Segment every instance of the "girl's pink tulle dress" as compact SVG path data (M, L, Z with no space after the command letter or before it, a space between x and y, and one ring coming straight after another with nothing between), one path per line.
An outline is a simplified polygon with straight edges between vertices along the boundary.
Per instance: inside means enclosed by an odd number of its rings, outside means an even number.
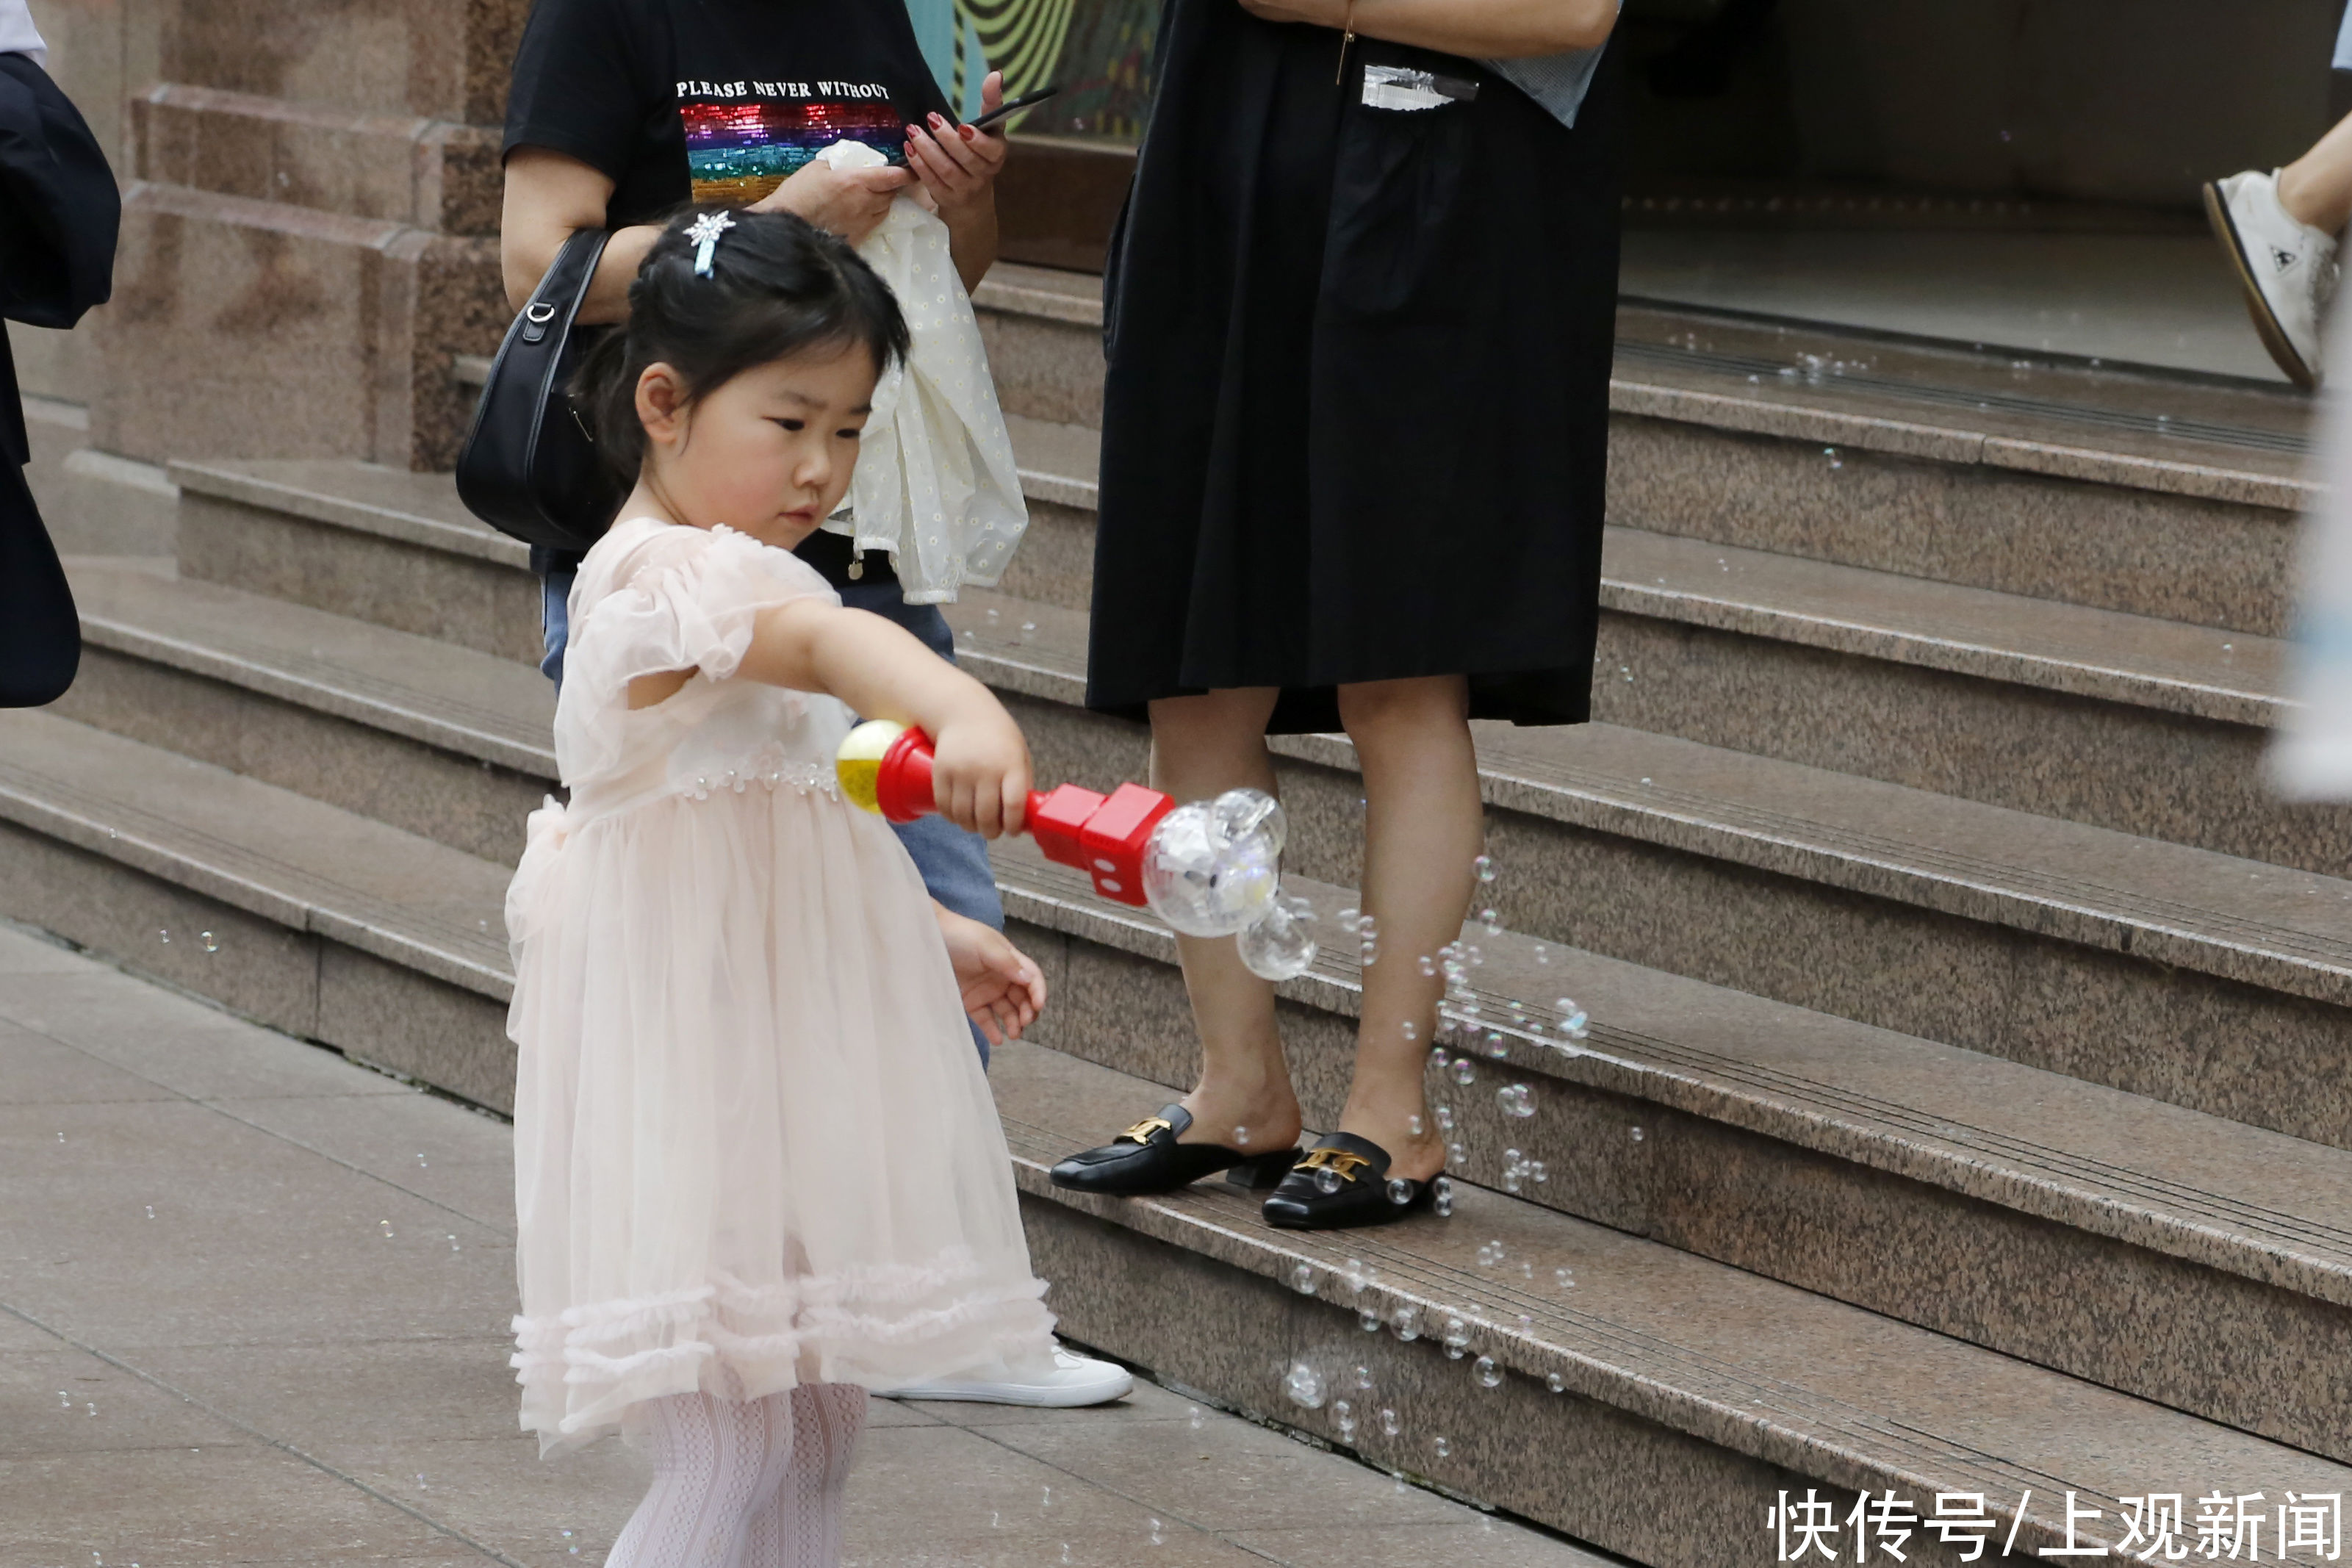
M1003 1140L930 904L916 869L887 826L836 795L832 758L851 721L835 699L732 679L760 610L832 590L797 557L742 535L636 519L617 523L584 559L571 599L572 636L555 729L557 758L572 800L535 812L506 910L517 975L509 1028L520 1049L515 1129L521 1314L515 1321L522 1425L552 1451L614 1429L636 1403L692 1391L753 1398L815 1380L885 1388L995 1365L1050 1364L1052 1320L1032 1275ZM666 702L632 712L625 693L632 677L691 667L701 672Z

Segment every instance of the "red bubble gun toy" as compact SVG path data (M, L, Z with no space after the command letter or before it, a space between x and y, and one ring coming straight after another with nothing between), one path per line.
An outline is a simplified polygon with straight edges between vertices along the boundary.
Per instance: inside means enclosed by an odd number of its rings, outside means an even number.
M1049 792L1030 792L1025 807L1024 827L1048 859L1086 872L1102 897L1138 907L1147 906L1141 862L1153 829L1176 805L1170 795L1128 782L1107 796L1066 782ZM878 719L860 724L845 738L837 753L836 773L844 795L855 804L898 825L935 812L932 781L933 744L921 731Z

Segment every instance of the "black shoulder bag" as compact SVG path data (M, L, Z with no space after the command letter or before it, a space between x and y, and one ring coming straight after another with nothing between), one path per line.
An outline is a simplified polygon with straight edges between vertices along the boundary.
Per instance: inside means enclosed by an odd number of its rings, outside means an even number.
M515 318L494 361L456 468L457 491L469 511L498 531L533 545L564 552L584 552L602 535L625 495L625 487L603 461L585 417L570 395L570 381L581 354L575 319L611 234L584 228L568 237L524 310Z

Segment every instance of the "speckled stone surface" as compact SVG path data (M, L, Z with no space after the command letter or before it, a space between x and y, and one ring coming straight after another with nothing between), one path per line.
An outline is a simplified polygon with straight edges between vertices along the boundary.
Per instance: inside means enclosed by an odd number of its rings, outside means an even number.
M2265 779L2265 730L1954 673L1639 616L1604 616L1598 652L1593 716L1600 721L1978 801L2330 874L2352 865L2352 809L2280 803Z
M2045 1129L2046 1148L1990 1130L1956 1161L1897 1174L1898 1149L1968 1110L1924 1076L1934 1048L1909 1047L1911 1064L1823 1102L1781 1057L1760 1069L1685 1047L1686 1039L1794 1028L1827 1037L1794 1051L1839 1082L1838 1054L1880 1048L1868 1033L1826 1020L1780 1019L1727 994L1713 1005L1739 1015L1711 1030L1706 998L1672 995L1674 983L1639 977L1621 994L1611 964L1561 950L1553 984L1576 989L1607 1023L1600 1084L1584 1079L1585 1063L1513 1039L1510 1060L1477 1059L1465 1077L1432 1068L1427 1092L1465 1152L1454 1174L1559 1209L2317 1451L2352 1459L2352 1376L2329 1373L2352 1346L2352 1247L2312 1257L2290 1287L2264 1278L2268 1258L2294 1236L2337 1236L2327 1216L2345 1210L2343 1172L2327 1192L2269 1194L2300 1217L2277 1233L2251 1227L2243 1199L2179 1189L2158 1251L2101 1230L2101 1206L2150 1202L2149 1178L2106 1167L2124 1184L2093 1197L2074 1171L2096 1168L2097 1156L2064 1146L2084 1130L2072 1122ZM1198 1059L1181 984L1165 951L1147 955L1099 944L1083 921L1071 931L1017 925L1017 940L1047 964L1056 1005L1035 1038L1058 1050L1179 1091L1191 1086ZM1283 1038L1310 1127L1330 1126L1343 1097L1354 1044L1348 1018L1295 997L1283 1002ZM2284 1139L2233 1156L2214 1146L2252 1142L2176 1111L2084 1103L2085 1097L2012 1069L1985 1081L1986 1094L2057 1096L2101 1131L2128 1123L2196 1142L2205 1163L2297 1157ZM1529 1086L1537 1110L1526 1119L1503 1113L1495 1091L1515 1082ZM1851 1118L1856 1136L1791 1142L1822 1117ZM1710 1089L1684 1107L1650 1098L1700 1080ZM2135 1333L2102 1334L2097 1325L2126 1302ZM1518 952L1516 984L1534 987L1522 941L1486 939ZM1756 1128L1747 1094L1788 1111ZM1060 912L1016 893L1012 909L1061 921ZM2035 1173L2029 1182L1990 1173L1995 1163ZM1016 889L1030 869L1000 852ZM1512 1168L1524 1160L1545 1163L1541 1182ZM2228 1246L2200 1237L2235 1230Z
M541 802L551 784L388 733L380 729L144 659L114 653L89 639L73 689L50 712L206 762L331 804L487 859L512 864L520 854L522 819Z
M2294 514L2279 509L1969 467L1707 429L1687 423L1621 416L1612 421L1609 515L1615 523L2011 593L2275 637L2289 624Z
M131 121L145 177L188 187L361 217L390 220L452 235L496 235L500 197L497 130L163 82L131 99Z
M262 509L190 491L183 486L178 542L180 569L184 576L278 598L520 661L535 663L542 653L538 584L516 566L299 517L278 509Z
M1993 1495L2018 1493L2017 1466L2089 1500L2156 1483L2132 1479L2183 1468L2333 1477L2336 1466L2143 1404L1906 1327L1732 1271L1493 1194L1467 1192L1451 1220L1423 1219L1381 1230L1307 1236L1265 1230L1244 1196L1206 1183L1165 1199L1096 1200L1048 1188L1037 1165L1074 1136L1060 1122L1099 1123L1142 1089L1051 1052L1009 1047L994 1076L1024 1190L1084 1215L1056 1226L1086 1249L1083 1268L1060 1266L1054 1304L1108 1347L1192 1367L1168 1375L1211 1389L1229 1378L1237 1403L1256 1404L1290 1361L1351 1381L1360 1363L1399 1419L1399 1443L1368 1450L1472 1489L1496 1486L1504 1449L1539 1452L1555 1509L1607 1483L1577 1484L1572 1443L1521 1441L1538 1412L1488 1401L1559 1371L1563 1411L1580 1398L1727 1451L1836 1484L1874 1486L1895 1451L1907 1485L1959 1471ZM1360 1328L1356 1313L1370 1306L1381 1327L1404 1300L1420 1306L1419 1335L1407 1344ZM1643 1489L1678 1536L1732 1537L1732 1521L1696 1529L1651 1479ZM1622 1427L1599 1447L1620 1467L1645 1474L1654 1450ZM1603 1545L1649 1558L1659 1547L1516 1502ZM1285 1282L1329 1316L1266 1331ZM1431 1352L1450 1315L1464 1321L1465 1360ZM1224 1286L1199 1260L1224 1264L1266 1283ZM1138 1310L1139 1292L1188 1303L1181 1314ZM1469 1375L1482 1352L1501 1364L1495 1389ZM2044 1545L2034 1503L2019 1538ZM1501 1261L1473 1259L1478 1248L1501 1248ZM1045 1233L1032 1203L1032 1235Z

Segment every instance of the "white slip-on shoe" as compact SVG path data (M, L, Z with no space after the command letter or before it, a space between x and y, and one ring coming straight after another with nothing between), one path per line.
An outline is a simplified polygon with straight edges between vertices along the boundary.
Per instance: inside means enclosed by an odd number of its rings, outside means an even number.
M2322 381L2321 317L2335 292L2337 239L2294 218L2281 205L2274 172L2247 171L2202 187L2206 214L2239 279L2252 320L2267 351L2284 374L2305 390L2315 390Z
M1115 1363L1080 1355L1056 1345L1051 1370L991 1368L984 1375L946 1379L888 1391L882 1396L905 1400L971 1402L1059 1408L1096 1405L1125 1397L1133 1388L1133 1375Z

